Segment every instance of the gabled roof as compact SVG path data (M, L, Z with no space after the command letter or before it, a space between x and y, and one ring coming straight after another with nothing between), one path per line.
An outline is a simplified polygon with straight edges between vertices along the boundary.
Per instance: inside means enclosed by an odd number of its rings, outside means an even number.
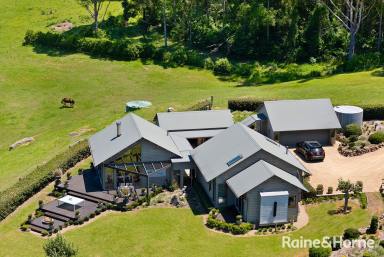
M181 154L174 142L165 130L132 113L125 116L121 119L121 136L116 137L117 133L116 124L114 123L93 135L89 140L89 143L95 167L96 166L109 159L136 143L140 140L144 139L176 155L181 157Z
M305 191L308 191L304 186L299 180L299 179L292 175L263 160L261 160L250 166L241 172L227 180L226 182L237 198L246 193L271 178L275 176Z
M309 173L301 163L294 157L290 151L287 151L285 147L249 128L239 123L232 126L191 151L191 156L198 167L204 178L207 182L222 174L242 161L261 150L263 150L288 163L296 167L301 170Z
M232 115L229 110L207 110L205 111L197 111L175 112L169 112L157 113L157 121L160 127L168 131L183 131L198 130L221 129L226 128L233 125Z
M269 101L265 101L264 105L273 130L274 132L283 131L317 130L326 129L336 129L341 128L339 121L336 115L331 102L330 99L308 99L304 100L289 100Z

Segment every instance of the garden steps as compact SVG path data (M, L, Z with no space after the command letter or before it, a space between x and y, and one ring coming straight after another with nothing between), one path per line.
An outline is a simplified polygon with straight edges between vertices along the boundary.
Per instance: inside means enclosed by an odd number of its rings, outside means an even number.
M46 211L44 211L45 216L58 220L65 222L66 222L70 220L71 220L71 218L60 215L52 212Z
M45 230L48 231L50 227L48 224L44 224L43 221L45 217L49 217L46 215L37 218L31 221L30 228L32 230L40 233ZM58 228L59 228L60 224L62 227L64 224L64 222L60 220L54 219L52 219L53 223L53 229Z

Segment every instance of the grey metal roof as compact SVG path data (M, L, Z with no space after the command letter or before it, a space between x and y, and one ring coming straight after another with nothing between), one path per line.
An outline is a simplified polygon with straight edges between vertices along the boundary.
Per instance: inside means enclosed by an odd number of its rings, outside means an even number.
M157 119L159 126L163 128L168 131L199 130L206 129L211 129L226 128L233 125L232 115L229 110L209 110L205 111L198 111L176 112L171 112L157 113Z
M115 122L90 137L89 142L94 164L96 166L109 159L136 143L140 140L143 139L147 140L176 155L182 157L180 152L171 138L165 130L146 120L132 113L125 116L121 119L121 136L116 137L116 126Z
M245 169L241 172L227 180L226 182L237 198L248 192L257 186L261 184L274 176L278 177L287 182L305 191L308 191L300 181L294 176L286 172L263 160L261 160Z
M201 172L204 178L207 182L222 174L235 165L246 159L257 152L263 150L277 157L301 170L309 173L305 168L293 155L290 151L287 151L285 147L249 128L240 123L238 123L230 127L203 144L200 145L191 152L191 156ZM242 157L236 162L229 166L228 165L229 162L240 155Z
M242 124L249 127L251 125L257 121L265 120L266 118L263 113L262 115L261 113L259 114L253 114L247 117L241 121Z
M336 129L341 127L331 103L330 99L308 99L304 100L289 100L269 101L265 101L264 105L273 130L274 132L283 131L317 130L326 129Z
M195 138L209 138L214 136L226 129L206 129L204 130L195 130L183 131L179 131L169 132L168 134L172 136L173 135L177 135L186 138L190 139Z

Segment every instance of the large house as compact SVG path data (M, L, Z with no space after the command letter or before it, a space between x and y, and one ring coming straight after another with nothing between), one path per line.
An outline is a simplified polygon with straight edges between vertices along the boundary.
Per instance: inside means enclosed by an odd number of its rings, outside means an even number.
M266 101L256 110L257 114L254 114L242 121L243 124L252 128L285 146L294 147L298 142L310 140L317 141L324 145L330 145L335 143L336 130L341 128L340 124L332 105L330 99L306 99L304 100L288 100Z
M232 116L228 110L223 111L212 111L161 113L157 114L157 125L143 119L136 115L131 113L92 136L89 141L95 168L104 190L114 190L127 183L139 183L148 187L153 184L160 185L166 185L175 181L182 187L187 179L193 183L197 181L202 187L214 206L219 208L233 206L243 215L243 219L259 226L290 222L296 219L298 214L298 203L301 198L301 193L306 190L302 183L304 175L309 173L294 156L286 148L279 144L242 124L233 124Z

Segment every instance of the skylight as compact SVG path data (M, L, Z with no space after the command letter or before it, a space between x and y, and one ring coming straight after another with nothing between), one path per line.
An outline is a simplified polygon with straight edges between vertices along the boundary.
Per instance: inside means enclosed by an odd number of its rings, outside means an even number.
M230 166L242 159L243 157L242 155L238 155L236 156L227 162L227 165Z

